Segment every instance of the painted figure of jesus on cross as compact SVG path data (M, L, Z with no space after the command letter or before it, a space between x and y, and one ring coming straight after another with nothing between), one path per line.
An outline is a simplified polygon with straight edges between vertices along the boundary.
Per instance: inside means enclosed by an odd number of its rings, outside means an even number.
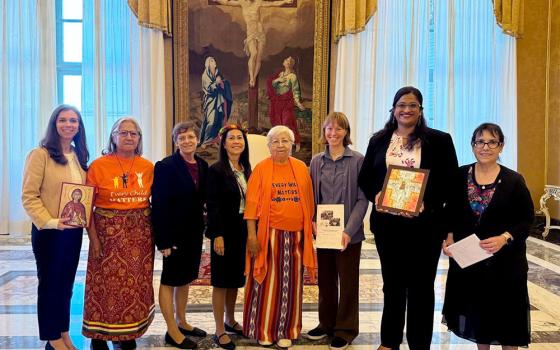
M260 12L261 8L266 7L279 7L294 4L294 0L281 0L275 1L253 0L213 0L214 3L227 6L232 6L241 7L242 14L246 24L246 31L247 37L244 42L244 50L248 57L249 88L255 87L257 81L257 77L260 69L263 52L265 46L266 38Z

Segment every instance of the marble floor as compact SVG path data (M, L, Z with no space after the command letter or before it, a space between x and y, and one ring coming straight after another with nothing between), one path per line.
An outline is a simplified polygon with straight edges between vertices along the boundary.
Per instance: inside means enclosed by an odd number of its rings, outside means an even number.
M0 236L0 349L38 349L44 347L44 343L39 341L36 317L36 285L35 264L28 235ZM531 237L528 241L529 277L528 283L531 301L532 343L529 349L542 350L560 349L560 246ZM382 302L380 264L373 240L370 236L364 243L360 268L360 335L349 349L375 349L379 343L379 333ZM436 305L432 349L476 349L475 345L456 337L450 333L440 324L442 301L448 264L447 257L441 256L435 288L436 292ZM79 349L89 349L89 341L80 334L82 315L85 272L88 242L85 237L73 295L70 332L74 342ZM211 286L193 286L189 297L188 322L212 333L214 328L211 310ZM138 340L138 348L165 348L163 337L166 327L158 308L155 320L145 335ZM305 286L303 314L303 331L311 330L317 323L317 289L313 286ZM292 349L328 349L325 341L313 343L300 338ZM240 350L260 347L255 343L245 339L239 339L237 343ZM161 258L157 257L155 270L154 289L158 289L161 266ZM209 335L206 339L199 339L199 349L209 349L215 347ZM241 322L241 304L238 304L238 318ZM404 343L400 349L409 349ZM242 300L242 291L237 302Z

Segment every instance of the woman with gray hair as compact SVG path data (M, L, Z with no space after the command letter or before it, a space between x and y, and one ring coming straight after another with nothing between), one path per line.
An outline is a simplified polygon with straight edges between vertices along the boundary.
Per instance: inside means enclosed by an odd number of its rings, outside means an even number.
M159 294L160 308L167 325L165 340L170 345L184 349L196 348L197 343L185 336L206 337L206 332L187 323L185 316L190 283L198 277L204 228L203 212L206 199L206 180L208 169L207 163L195 154L198 141L198 131L191 121L177 124L173 129L172 138L177 150L174 154L155 163L154 180L152 191L152 220L156 244L163 257L163 264Z
M107 147L102 156L92 162L87 175L87 184L96 187L93 219L88 230L90 242L85 291L84 314L82 333L92 340L92 349L108 349L107 341L120 342L120 349L135 349L136 345L135 339L144 334L154 317L154 299L152 281L154 254L149 200L153 178L153 164L142 157L142 132L136 120L130 117L123 117L115 122L111 130Z
M269 132L267 136L271 156L257 164L248 182L244 217L247 221L248 235L248 247L246 268L247 282L245 290L244 320L243 331L247 337L258 340L259 344L266 346L276 342L279 347L286 348L292 346L292 339L296 339L301 332L302 320L303 266L314 277L317 264L312 242L312 221L314 206L312 183L307 167L303 162L290 156L294 141L294 133L287 126L275 126Z

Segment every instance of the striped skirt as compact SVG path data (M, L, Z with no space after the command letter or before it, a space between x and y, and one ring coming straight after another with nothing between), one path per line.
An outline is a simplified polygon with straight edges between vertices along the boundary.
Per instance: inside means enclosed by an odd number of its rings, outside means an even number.
M268 249L267 268L267 273L262 284L257 283L253 278L251 268L245 289L245 297L243 327L245 335L251 339L274 342L280 339L297 339L301 332L302 322L303 278L303 232L293 232L271 229Z
M82 331L83 335L89 338L116 341L132 340L140 337L147 329L154 317L154 298L152 282L153 275L154 251L150 218L148 209L125 210L113 210L97 209L94 214L97 233L102 245L102 256L98 258L88 257L84 306L84 315Z

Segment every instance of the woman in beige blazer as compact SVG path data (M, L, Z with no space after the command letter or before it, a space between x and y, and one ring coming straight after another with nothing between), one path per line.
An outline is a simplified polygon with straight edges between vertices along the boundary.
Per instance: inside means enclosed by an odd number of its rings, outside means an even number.
M49 120L46 134L39 147L31 151L27 158L23 178L22 203L32 222L32 245L37 265L38 287L37 313L38 317L40 339L47 341L44 349L69 350L76 349L69 336L70 306L73 285L78 264L82 241L83 229L67 225L68 218L57 218L62 182L85 184L87 165L89 155L86 144L85 128L79 111L74 107L67 105L61 105L54 110Z

